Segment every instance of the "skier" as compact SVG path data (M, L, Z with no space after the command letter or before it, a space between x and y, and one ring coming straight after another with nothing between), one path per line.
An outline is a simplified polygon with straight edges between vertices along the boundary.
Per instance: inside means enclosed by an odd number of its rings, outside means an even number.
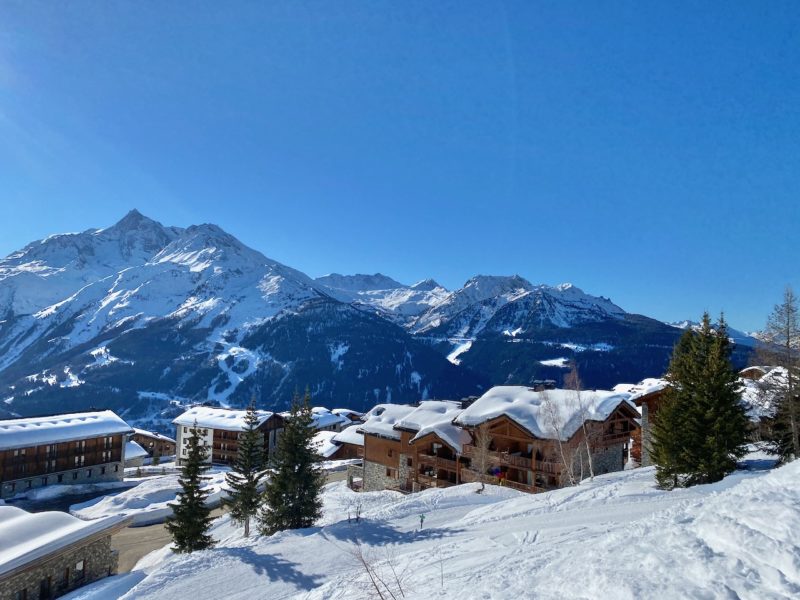
M423 528L423 524L425 519L425 515L421 513L420 518L420 530L424 529Z

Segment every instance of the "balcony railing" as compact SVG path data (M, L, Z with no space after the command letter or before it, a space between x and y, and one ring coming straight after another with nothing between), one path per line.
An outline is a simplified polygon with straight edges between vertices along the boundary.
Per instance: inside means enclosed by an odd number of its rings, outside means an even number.
M455 460L442 457L426 453L420 453L417 455L419 462L429 465L433 465L437 468L453 471L457 471L457 464Z

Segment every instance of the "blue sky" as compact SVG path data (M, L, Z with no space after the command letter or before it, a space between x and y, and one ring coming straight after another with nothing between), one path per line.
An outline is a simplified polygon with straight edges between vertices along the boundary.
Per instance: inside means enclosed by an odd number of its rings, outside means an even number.
M0 6L0 255L48 234L110 225L133 207L166 224L216 223L267 255L313 275L379 271L409 283L429 276L452 288L475 274L519 274L536 283L572 282L588 292L608 296L625 309L666 320L698 318L703 310L725 311L732 325L759 329L787 283L800 289L800 6L795 2L670 3L466 2L40 2L6 0Z

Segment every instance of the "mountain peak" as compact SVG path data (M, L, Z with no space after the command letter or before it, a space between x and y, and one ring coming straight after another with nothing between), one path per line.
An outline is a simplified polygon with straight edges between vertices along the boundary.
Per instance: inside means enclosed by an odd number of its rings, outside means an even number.
M392 289L405 288L406 286L387 276L380 273L376 273L371 275L366 274L343 275L336 273L332 273L314 279L317 283L333 289L351 292L360 292L378 290L388 290Z
M446 289L432 278L428 278L420 281L410 286L412 289L422 291L431 291L438 288Z

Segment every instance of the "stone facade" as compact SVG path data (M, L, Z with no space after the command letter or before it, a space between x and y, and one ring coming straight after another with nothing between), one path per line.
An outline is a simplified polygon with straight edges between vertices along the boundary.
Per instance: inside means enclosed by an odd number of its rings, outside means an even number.
M25 591L25 600L38 600L59 596L97 580L116 573L118 560L117 552L111 549L111 536L107 535L93 541L85 541L84 546L79 543L53 556L18 570L0 578L0 600L17 600L19 593ZM77 567L82 562L84 567L82 573Z
M37 475L18 479L5 481L0 484L0 498L9 498L30 490L51 485L67 485L116 481L122 481L124 474L124 467L122 462L110 462L112 463L94 465L41 475Z
M625 445L621 443L609 446L598 450L592 453L592 465L595 475L599 475L624 470L624 465ZM585 450L583 448L578 451L579 460L576 460L573 466L573 474L577 480L584 479L590 477L590 471L586 456Z
M386 489L398 489L401 481L398 477L388 476L386 474L388 467L381 464L365 460L363 470L363 491L378 491Z

